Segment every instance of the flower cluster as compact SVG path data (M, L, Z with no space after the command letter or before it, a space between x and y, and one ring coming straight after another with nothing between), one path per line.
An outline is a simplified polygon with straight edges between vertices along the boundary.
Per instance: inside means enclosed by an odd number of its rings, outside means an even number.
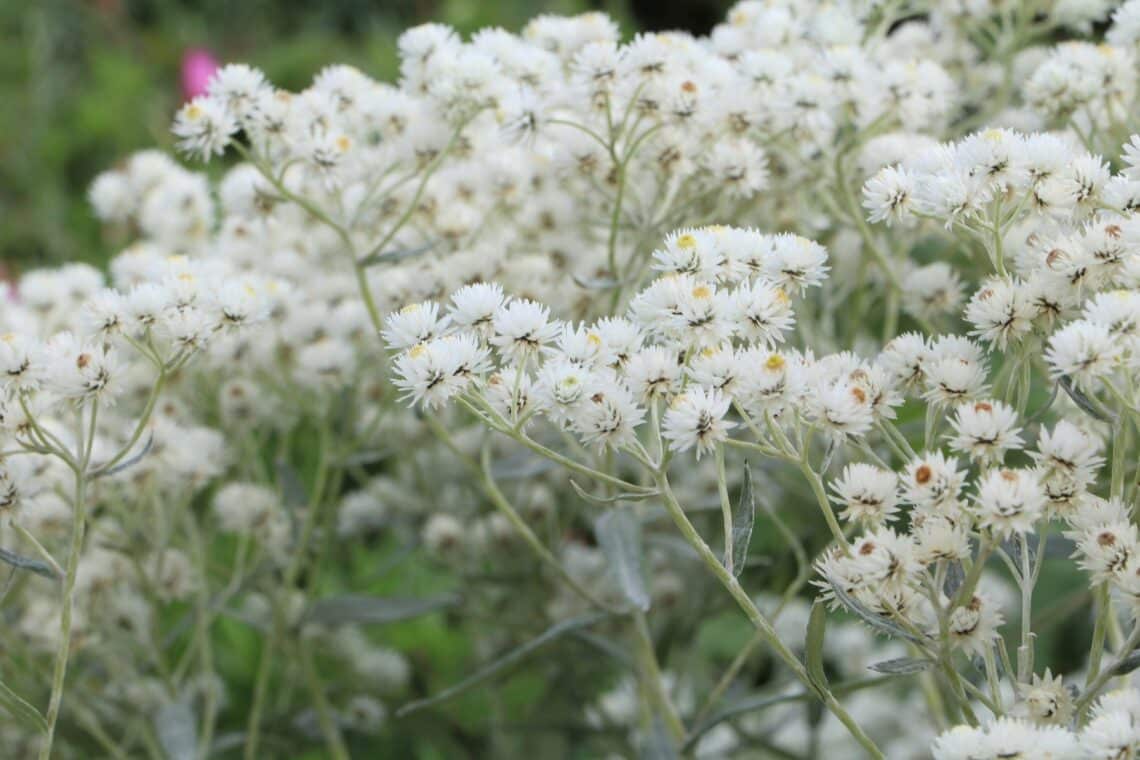
M192 735L202 757L241 741L249 758L318 742L337 760L359 747L390 754L418 724L400 718L477 687L541 648L555 689L533 694L511 721L543 731L496 733L494 750L520 755L571 746L589 755L738 754L888 758L1121 758L1138 753L1133 669L1140 636L1140 533L1135 520L1140 432L1140 50L1140 2L911 3L743 1L704 38L677 32L623 36L606 15L538 16L517 34L490 28L465 39L441 24L418 25L398 37L399 80L385 83L344 65L324 68L302 92L285 92L252 66L227 64L173 117L173 138L185 159L225 164L206 174L153 150L136 154L92 182L89 200L120 250L104 272L79 264L23 273L0 298L0 560L35 578L5 588L13 660L53 679L4 675L36 731L0 724L0 738L14 755L137 753ZM447 690L454 658L420 650L461 636L480 673ZM1046 630L1067 616L1082 650L1054 662Z

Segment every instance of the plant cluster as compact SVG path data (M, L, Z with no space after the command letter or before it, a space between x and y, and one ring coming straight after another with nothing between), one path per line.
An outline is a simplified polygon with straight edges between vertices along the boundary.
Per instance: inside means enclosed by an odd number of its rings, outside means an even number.
M1125 758L1140 754L1140 697L1129 675L1140 662L1140 135L1140 2L739 3L708 37L649 33L625 42L606 16L537 17L518 35L490 28L465 41L441 24L403 33L399 83L380 83L345 65L324 69L303 93L280 91L249 65L227 65L173 120L179 149L192 159L235 158L217 183L158 152L141 152L97 179L89 194L98 217L134 239L103 274L79 265L25 274L3 305L1 506L12 577L5 599L15 629L2 700L23 721L6 730L5 745L68 758L96 744L112 756L264 756L304 740L342 759L429 720L441 752L508 755L564 749L656 757ZM433 616L462 631L480 665L465 678L442 683L432 663L385 632ZM1063 610L1084 612L1065 658L1044 645ZM493 694L472 738L457 703L485 690ZM526 658L543 676L511 693L500 676ZM1050 587L1050 576L1075 587L1067 598Z

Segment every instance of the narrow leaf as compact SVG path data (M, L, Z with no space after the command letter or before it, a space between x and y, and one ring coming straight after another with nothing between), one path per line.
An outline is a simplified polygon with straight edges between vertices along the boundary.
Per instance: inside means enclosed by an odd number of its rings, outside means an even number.
M492 475L495 480L517 480L530 478L548 471L556 466L554 462L535 455L525 452L495 463L492 467Z
M826 476L837 450L840 448L838 444L839 439L831 436L818 473L822 476Z
M947 567L947 571L943 585L943 592L950 598L954 598L961 587L965 579L964 569L959 561L953 561Z
M603 514L595 523L596 538L620 590L633 607L644 612L650 608L650 597L647 590L642 568L642 546L640 525L633 513L625 509L614 509Z
M151 433L139 452L127 458L116 465L107 469L101 468L96 470L89 476L93 479L109 476L112 476L128 469L142 460L150 451L153 445L154 438L153 433Z
M304 506L308 499L305 488L295 469L283 457L274 462L284 505L291 510Z
M345 467L363 466L373 464L382 461L391 457L395 452L389 449L380 449L376 450L367 450L354 453L341 459L341 465Z
M902 638L917 643L922 643L921 639L897 625L893 622L875 614L844 591L839 585L832 583L832 588L836 596L849 611L856 615L871 627L887 635Z
M622 285L622 282L611 277L587 278L582 278L576 275L572 275L572 279L579 287L589 290L612 290Z
M154 719L156 733L168 760L194 760L198 755L198 740L195 715L188 702L179 700L162 705Z
M890 675L907 675L921 672L930 668L933 664L928 660L916 658L903 657L883 661L869 665L869 670Z
M597 504L609 506L621 502L644 500L653 497L657 496L661 493L656 490L641 492L622 492L615 495L607 497L597 496L588 492L574 481L570 480L570 484L574 491L583 499Z
M0 706L22 725L27 728L40 732L46 733L47 729L46 720L36 708L13 691L0 680Z
M420 246L414 248L373 253L359 260L358 264L362 269L381 264L397 262L420 255L430 250L437 244L433 242Z
M827 613L826 606L823 602L817 601L812 606L807 630L805 648L805 663L807 671L813 682L822 688L826 687L828 683L823 662L823 651L825 635Z
M733 549L732 562L732 568L735 575L739 576L745 566L750 543L756 517L756 508L751 471L746 461L741 494L733 515L732 545Z
M1066 375L1062 375L1059 380L1060 385L1071 399L1078 407L1091 416L1100 421L1110 423L1115 422L1115 417L1102 412L1093 401L1086 396L1079 388L1077 388L1070 377Z
M771 706L808 700L815 700L816 696L810 692L805 691L797 693L776 695L764 694L745 697L726 705L690 731L682 751L689 752L707 732L724 721L752 712L759 711ZM889 676L879 676L836 684L829 690L837 697L882 685L890 681Z
M663 720L660 715L655 714L648 731L642 738L638 754L640 760L677 760L679 756L677 750L669 736Z
M423 599L417 598L384 597L351 594L321 599L311 604L303 620L331 626L351 624L385 624L422 616L458 604L459 598L452 596L443 596Z
M1114 676L1118 676L1128 674L1140 667L1140 650L1135 650L1121 659L1113 666L1112 671Z
M293 541L297 542L299 532L297 512L307 503L308 499L305 488L296 471L284 457L278 457L275 462L275 467L278 483L282 496L282 503L290 523L290 528Z
M43 561L27 557L5 549L0 548L0 561L8 564L17 569L24 570L54 580L58 580L58 575L50 565Z
M465 679L433 696L405 704L396 713L396 717L403 717L417 711L446 701L492 678L525 658L532 653L568 633L583 629L609 616L608 612L597 612L586 615L567 619L555 624L541 634L481 668Z

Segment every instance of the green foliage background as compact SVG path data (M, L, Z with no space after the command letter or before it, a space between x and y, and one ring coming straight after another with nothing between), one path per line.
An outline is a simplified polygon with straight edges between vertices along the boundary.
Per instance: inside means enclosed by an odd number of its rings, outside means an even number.
M577 13L599 8L612 14L627 32L633 28L630 12L623 0L328 0L317 3L304 0L9 0L0 3L0 192L0 266L11 272L77 260L100 264L114 253L112 241L103 241L84 194L92 178L132 151L150 147L170 148L169 122L180 101L179 72L181 57L189 47L208 47L222 61L247 61L262 68L276 85L301 90L325 64L348 63L381 80L397 76L396 39L403 28L429 20L447 22L466 34L486 25L516 30L537 13Z

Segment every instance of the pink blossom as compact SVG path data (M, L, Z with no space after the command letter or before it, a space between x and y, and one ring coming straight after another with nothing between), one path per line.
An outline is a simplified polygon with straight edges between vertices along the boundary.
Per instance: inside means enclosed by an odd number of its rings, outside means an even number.
M181 64L181 83L183 98L188 101L206 92L208 84L219 67L218 61L209 50L202 48L191 48L184 53Z

